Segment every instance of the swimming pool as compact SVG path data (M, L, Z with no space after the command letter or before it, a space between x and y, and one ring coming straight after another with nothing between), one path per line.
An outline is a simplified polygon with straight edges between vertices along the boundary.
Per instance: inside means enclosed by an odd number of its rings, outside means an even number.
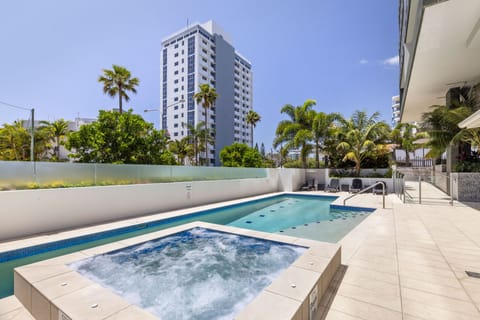
M98 255L75 262L69 265L80 274L109 289L133 304L163 319L232 319L239 311L243 309L283 271L308 249L302 247L196 227L194 228L136 245Z
M93 247L160 230L194 221L201 221L224 225L228 225L269 232L286 234L329 242L336 242L349 232L356 225L375 209L338 206L330 205L337 197L331 196L283 194L202 211L102 232L6 252L0 253L0 298L13 294L13 269L16 267ZM349 214L338 214L340 210ZM322 229L325 234L321 234Z

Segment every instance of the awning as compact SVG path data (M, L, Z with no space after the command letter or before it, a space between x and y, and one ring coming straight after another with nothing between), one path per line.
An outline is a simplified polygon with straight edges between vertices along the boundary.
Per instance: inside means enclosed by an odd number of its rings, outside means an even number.
M473 114L469 117L464 120L457 125L461 128L466 128L470 129L475 128L479 128L480 126L480 110L479 110Z

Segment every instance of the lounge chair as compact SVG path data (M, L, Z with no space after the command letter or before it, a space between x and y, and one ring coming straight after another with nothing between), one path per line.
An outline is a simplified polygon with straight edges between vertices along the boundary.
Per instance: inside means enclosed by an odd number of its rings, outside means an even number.
M308 191L315 190L315 179L310 179L312 180L308 181L303 185L302 184L301 190L304 191Z
M350 188L350 192L354 193L358 192L362 190L363 186L362 180L357 178L355 178L352 180L352 184Z
M380 184L376 185L375 186L373 189L373 193L376 194L381 194L383 193L382 189L382 185ZM385 190L385 194L387 194L387 186L385 182L383 181L378 181L375 183L381 182L384 186Z
M331 192L339 192L340 190L340 183L339 179L334 178L330 180L330 184L327 186L326 191Z

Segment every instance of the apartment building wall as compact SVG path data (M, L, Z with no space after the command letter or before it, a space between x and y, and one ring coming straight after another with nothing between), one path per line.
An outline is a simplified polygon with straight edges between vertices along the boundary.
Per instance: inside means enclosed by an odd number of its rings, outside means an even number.
M195 102L194 94L199 91L200 84L208 84L216 89L219 96L214 107L208 110L207 118L208 126L215 134L215 145L209 146L209 165L220 165L219 154L223 147L229 145L234 142L251 143L250 131L246 121L246 114L252 107L252 83L251 64L237 52L231 43L230 37L217 25L212 20L202 25L197 24L179 31L162 41L161 75L161 128L168 131L172 140L179 140L190 135L186 124L196 127L201 122L205 122L205 110L202 105ZM201 154L201 158L205 158L205 154Z

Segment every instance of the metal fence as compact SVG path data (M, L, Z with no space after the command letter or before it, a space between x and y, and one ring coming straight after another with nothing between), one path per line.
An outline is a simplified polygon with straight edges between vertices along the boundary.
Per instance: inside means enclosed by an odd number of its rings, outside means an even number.
M454 200L452 191L453 189L451 176L447 173L443 173L433 172L429 174L406 175L397 171L393 173L395 193L405 203L432 204L448 204L453 205L453 200Z

